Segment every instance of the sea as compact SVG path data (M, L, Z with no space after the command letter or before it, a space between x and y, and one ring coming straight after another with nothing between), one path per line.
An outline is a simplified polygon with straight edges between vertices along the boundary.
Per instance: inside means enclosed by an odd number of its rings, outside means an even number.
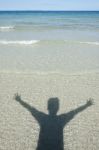
M78 73L95 72L99 72L99 11L0 11L0 72L5 72L28 73L68 73Z

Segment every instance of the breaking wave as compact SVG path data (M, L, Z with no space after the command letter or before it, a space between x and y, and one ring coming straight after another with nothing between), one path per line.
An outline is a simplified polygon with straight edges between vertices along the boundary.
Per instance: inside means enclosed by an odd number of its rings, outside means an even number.
M9 31L14 30L15 27L13 26L0 26L0 30L1 32L5 32Z
M36 40L24 41L10 41L2 40L1 42L0 40L0 44L5 45L32 45L38 43L40 41Z

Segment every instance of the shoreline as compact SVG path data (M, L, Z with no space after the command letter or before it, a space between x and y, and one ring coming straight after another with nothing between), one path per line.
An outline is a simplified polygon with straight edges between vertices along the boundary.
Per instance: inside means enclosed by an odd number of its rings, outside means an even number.
M84 75L99 74L99 70L95 70L97 71L93 70L91 71L83 71L73 72L59 71L0 71L0 74L9 74L24 75L58 75L73 76L77 76L82 75L80 76Z

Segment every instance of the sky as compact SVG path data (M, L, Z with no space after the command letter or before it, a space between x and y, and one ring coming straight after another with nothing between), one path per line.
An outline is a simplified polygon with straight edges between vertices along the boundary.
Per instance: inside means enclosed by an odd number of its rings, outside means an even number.
M99 10L99 0L0 0L0 10Z

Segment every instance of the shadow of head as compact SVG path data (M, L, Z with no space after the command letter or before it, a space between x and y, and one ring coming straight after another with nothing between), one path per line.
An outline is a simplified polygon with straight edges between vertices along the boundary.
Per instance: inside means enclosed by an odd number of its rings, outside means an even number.
M56 98L50 98L48 101L48 110L50 115L56 115L59 109L59 100L56 96Z

